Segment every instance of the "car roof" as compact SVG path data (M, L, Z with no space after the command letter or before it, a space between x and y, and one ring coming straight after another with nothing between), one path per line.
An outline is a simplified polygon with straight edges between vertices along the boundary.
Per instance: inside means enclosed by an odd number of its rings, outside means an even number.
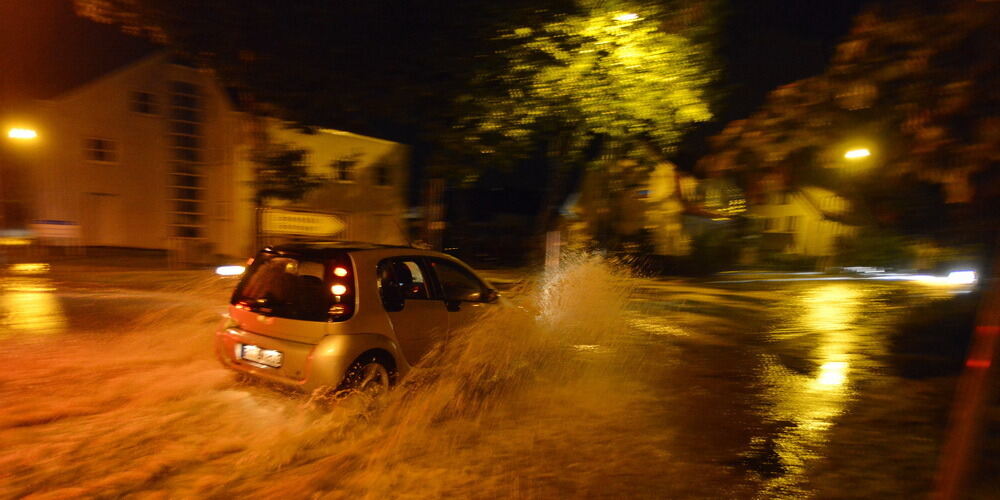
M438 255L442 254L431 250L426 250L408 246L388 245L363 242L333 240L329 241L315 241L291 243L266 247L261 251L282 254L289 254L319 258L327 258L337 254L384 250L396 250L403 254Z
M334 258L345 253L365 255L365 260L376 262L382 259L400 257L427 257L441 259L455 263L475 273L473 269L465 263L455 257L438 251L407 246L399 246L347 241L334 240L332 241L315 241L291 243L266 247L261 252L275 253L279 255L286 255L298 258L302 257L319 260Z

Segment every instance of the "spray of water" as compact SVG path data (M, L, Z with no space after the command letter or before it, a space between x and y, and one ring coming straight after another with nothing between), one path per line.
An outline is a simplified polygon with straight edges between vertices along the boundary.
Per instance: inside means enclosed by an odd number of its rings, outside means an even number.
M68 331L39 342L8 342L0 348L0 405L0 497L67 498L140 496L218 498L315 498L566 497L614 491L622 495L651 495L655 484L632 481L653 467L666 476L685 473L671 465L662 434L643 433L651 424L640 409L654 404L633 372L638 361L619 348L629 335L623 316L631 279L598 258L583 257L517 292L508 307L492 311L478 323L438 346L390 393L375 404L350 398L330 408L262 386L240 382L213 359L212 338L227 291L212 277L177 292L185 300L155 308L126 327L84 332Z

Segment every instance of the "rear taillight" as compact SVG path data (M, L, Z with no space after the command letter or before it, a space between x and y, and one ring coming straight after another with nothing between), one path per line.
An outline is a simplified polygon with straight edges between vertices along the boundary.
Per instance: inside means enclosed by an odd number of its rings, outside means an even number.
M328 317L330 321L345 321L353 315L355 304L355 282L352 262L347 254L343 254L328 262L327 282L334 301L328 311Z

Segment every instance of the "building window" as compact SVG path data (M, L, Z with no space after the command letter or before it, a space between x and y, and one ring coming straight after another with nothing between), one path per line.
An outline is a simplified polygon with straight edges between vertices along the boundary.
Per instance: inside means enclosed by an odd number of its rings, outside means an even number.
M85 158L89 161L110 163L117 161L116 150L116 142L105 139L90 138L85 140L84 147Z
M390 186L392 183L391 174L390 170L388 166L384 164L377 164L374 168L375 185L383 187Z
M334 172L334 179L339 182L353 182L354 178L354 168L356 161L343 159L334 161L332 165Z
M170 222L173 236L181 238L202 238L207 199L202 171L204 158L205 143L203 135L203 125L205 104L200 87L189 82L173 81L170 85L170 93L165 102L169 125L167 132L171 156L170 189L169 194L172 216Z
M133 112L150 115L156 114L156 96L151 93L139 91L131 92L130 107Z
M792 233L797 230L799 224L799 220L800 216L786 216L786 232Z
M177 94L198 95L199 91L198 87L194 84L186 82L180 81L172 81L171 84L172 93Z

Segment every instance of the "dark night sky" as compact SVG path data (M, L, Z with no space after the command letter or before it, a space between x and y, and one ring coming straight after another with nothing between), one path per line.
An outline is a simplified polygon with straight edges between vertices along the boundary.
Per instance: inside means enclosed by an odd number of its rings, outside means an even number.
M0 0L0 97L5 105L28 98L46 98L70 89L138 58L154 49L153 45L142 40L124 35L117 28L88 21L75 16L70 0Z
M778 86L822 71L838 41L848 30L852 19L866 2L859 0L730 0L730 9L721 46L725 70L723 85L726 96L716 120L692 134L677 159L682 167L689 167L704 150L704 137L717 132L729 121L747 116L762 103L768 91ZM69 0L0 0L0 68L0 104L7 108L13 98L46 97L101 74L121 64L135 59L153 48L150 44L122 35L112 26L101 25L75 17Z
M727 120L746 116L761 104L766 93L776 87L821 72L825 67L838 40L846 34L853 18L867 2L859 0L731 0L732 10L725 34L723 52L731 95L731 107L723 115Z

